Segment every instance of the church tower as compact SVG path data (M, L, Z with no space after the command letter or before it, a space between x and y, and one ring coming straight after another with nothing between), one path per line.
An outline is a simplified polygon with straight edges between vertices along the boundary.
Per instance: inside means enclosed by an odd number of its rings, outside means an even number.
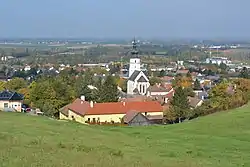
M136 43L135 38L132 43L133 47L132 52L131 50L131 54L132 54L134 58L132 58L130 59L129 70L129 78L134 72L135 71L139 71L141 70L140 65L140 59L138 57L137 42Z
M134 72L135 71L140 71L141 70L140 65L140 59L138 58L132 58L130 59L129 70L129 78Z
M140 60L138 56L137 44L135 40L135 38L133 42L132 41L133 47L131 53L133 56L134 57L130 59L129 70L129 76L127 84L127 94L134 95L145 95L147 94L147 90L150 85L149 80L142 70L141 72L141 67Z

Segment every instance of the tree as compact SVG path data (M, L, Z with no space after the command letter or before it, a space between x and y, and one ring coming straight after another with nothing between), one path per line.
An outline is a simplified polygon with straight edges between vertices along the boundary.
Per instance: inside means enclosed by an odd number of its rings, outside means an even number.
M18 91L20 93L24 95L24 104L30 105L31 104L30 97L30 90L27 86L27 88L23 88Z
M248 69L245 67L244 66L240 73L239 77L241 78L245 78L248 79L249 77Z
M70 103L73 99L73 93L71 87L67 85L67 83L60 79L56 79L52 81L52 87L56 94L57 104L58 102L58 108L60 108L65 105Z
M227 69L227 65L224 63L220 63L219 68L224 71Z
M189 101L187 97L187 95L182 87L177 87L179 88L175 89L175 95L174 95L172 100L170 102L170 112L175 114L175 117L178 118L179 124L181 121L181 119L186 118L187 114L188 115L190 108L189 110L190 106Z
M160 78L156 77L151 77L149 80L151 86L156 85L154 84L161 83L162 82Z
M120 78L118 82L118 86L121 88L123 92L127 92L127 81L129 80L121 78Z
M229 108L229 104L231 100L230 99L232 95L230 95L230 93L228 91L229 86L228 83L221 83L219 84L212 88L213 89L209 92L210 104L212 107L213 108L214 108L218 110L227 110Z
M186 95L191 97L195 97L195 93L192 87L186 87L188 88L184 88L184 91Z
M26 88L27 86L27 82L22 78L13 78L13 79L9 81L5 84L5 88L12 91L17 91L23 88Z
M192 78L182 76L179 76L175 77L175 78L172 82L173 87L177 88L178 87L187 88L192 87Z
M192 78L192 76L189 70L188 73L186 75L187 78Z
M5 88L5 82L1 81L0 82L0 91L3 91Z
M201 90L201 87L200 82L197 78L194 83L194 90Z
M159 77L164 77L166 73L165 70L161 70L159 74Z
M35 107L40 108L45 114L46 115L50 116L54 115L58 111L61 106L59 105L61 104L56 98L56 93L53 88L51 83L51 79L41 79L34 83L33 82L32 87L30 91L30 98L33 103ZM52 110L53 109L48 110L48 106L51 106L49 107L54 109ZM54 107L51 107L52 106Z
M100 93L99 96L100 97L99 102L117 102L118 100L118 90L117 85L115 81L115 78L112 76L107 76L106 80L105 80L100 89L99 92Z
M76 81L74 86L76 94L77 97L81 97L79 96L84 95L86 99L87 100L89 101L94 100L92 101L96 100L93 98L93 92L89 87L89 85L94 85L93 75L92 75L91 71L87 70L84 75L85 76L82 76L78 77Z

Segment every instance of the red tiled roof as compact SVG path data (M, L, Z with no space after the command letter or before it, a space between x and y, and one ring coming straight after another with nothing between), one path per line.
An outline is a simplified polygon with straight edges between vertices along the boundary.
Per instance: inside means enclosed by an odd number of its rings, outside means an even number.
M129 123L133 118L139 114L141 114L137 111L128 111L124 117L123 116L123 120L125 123Z
M174 92L175 92L173 89L172 91L168 93L165 97L169 99L170 99L174 96Z
M174 77L166 76L165 76L161 78L163 81L170 81L174 79Z
M171 83L165 83L163 86L169 91L173 89L171 88L173 88Z
M147 97L142 95L138 95L138 96L126 98L120 100L120 101L125 102L139 101L146 101L147 99Z
M85 114L90 107L90 106L89 102L85 101L82 101L81 99L77 99L67 108L81 115L85 115Z
M190 71L188 70L179 70L178 69L177 74L186 74Z
M153 92L168 92L168 90L164 87L161 85L153 85L155 86L150 86L148 89L148 91Z
M69 107L69 109L81 115L97 115L116 114L124 114L131 110L135 110L141 112L161 112L163 109L159 102L153 101L148 101L142 102L138 101L126 102L121 102L101 103L95 103L93 104L93 108L90 107L90 103L85 101L81 101L80 99L76 99Z

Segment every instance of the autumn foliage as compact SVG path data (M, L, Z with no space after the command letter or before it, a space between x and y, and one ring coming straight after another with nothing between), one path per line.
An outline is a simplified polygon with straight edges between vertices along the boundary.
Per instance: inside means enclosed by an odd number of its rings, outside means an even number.
M196 109L195 108L194 117L196 117L206 115L217 112L235 108L239 107L246 104L250 99L250 80L248 79L235 79L229 82L223 82L219 84L212 88L212 89L209 93L209 100L205 102L202 106Z

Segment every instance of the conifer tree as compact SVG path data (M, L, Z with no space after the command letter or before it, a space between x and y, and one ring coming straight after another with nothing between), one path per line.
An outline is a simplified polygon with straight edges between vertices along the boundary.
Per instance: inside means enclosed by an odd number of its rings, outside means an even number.
M198 79L196 79L194 83L194 90L200 90L201 88L200 83Z
M175 89L175 93L172 100L170 102L170 111L175 114L175 117L178 118L180 124L182 118L186 118L187 114L188 115L190 108L189 100L188 99L187 95L182 87L179 87Z
M104 82L101 87L99 92L100 94L99 93L100 98L100 102L117 102L118 100L118 91L117 84L114 77L112 76L107 76L106 80Z

